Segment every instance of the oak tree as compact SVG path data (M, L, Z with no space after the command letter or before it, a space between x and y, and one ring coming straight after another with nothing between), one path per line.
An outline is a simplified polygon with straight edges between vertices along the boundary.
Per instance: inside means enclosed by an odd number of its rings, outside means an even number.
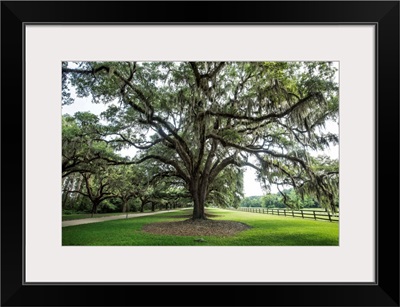
M63 97L69 97L68 92L73 86L78 96L90 96L95 103L105 103L111 105L103 115L109 124L112 131L107 138L116 144L135 148L138 152L131 162L138 164L149 160L160 165L160 173L180 180L191 196L193 203L193 219L205 219L204 206L212 194L216 184L230 183L225 174L232 170L248 166L254 168L267 189L271 184L293 187L298 193L315 196L322 205L330 210L335 211L335 202L338 192L338 160L327 160L323 153L324 149L338 143L338 135L323 129L327 121L337 121L339 104L337 83L335 79L336 70L332 63L324 62L81 62L77 63L64 63L62 69L64 83L70 86L63 86Z

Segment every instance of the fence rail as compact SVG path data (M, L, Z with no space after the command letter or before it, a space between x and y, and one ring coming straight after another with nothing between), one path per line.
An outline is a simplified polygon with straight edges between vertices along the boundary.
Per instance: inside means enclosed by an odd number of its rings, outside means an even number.
M332 222L338 222L339 218L338 214L333 214L327 211L307 210L299 210L277 209L265 208L239 207L237 210L248 212L277 215L281 216L292 217L296 217L305 219L324 220Z

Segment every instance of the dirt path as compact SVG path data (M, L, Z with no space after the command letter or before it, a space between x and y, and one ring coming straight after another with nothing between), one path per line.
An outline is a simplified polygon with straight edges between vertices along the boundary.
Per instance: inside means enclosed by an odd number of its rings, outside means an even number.
M123 214L119 215L113 216L94 218L89 218L73 220L65 221L62 222L62 227L66 227L71 226L86 224L101 222L107 221L111 220L126 219L126 214ZM128 214L128 218L134 218L152 215L164 213L178 211L183 210L185 209L177 209L179 210L158 211L156 212L144 213Z

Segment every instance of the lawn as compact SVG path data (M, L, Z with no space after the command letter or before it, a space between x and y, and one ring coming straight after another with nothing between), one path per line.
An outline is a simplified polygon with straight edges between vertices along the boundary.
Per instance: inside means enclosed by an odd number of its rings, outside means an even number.
M239 221L252 227L233 236L222 237L218 236L204 236L202 242L197 241L200 237L196 236L156 235L142 231L143 226L150 223L184 220L181 211L149 216L67 227L62 228L62 245L99 246L324 246L328 245L332 246L339 245L339 223L322 221L306 220L296 218L218 209L213 208L206 211L214 215L213 219Z

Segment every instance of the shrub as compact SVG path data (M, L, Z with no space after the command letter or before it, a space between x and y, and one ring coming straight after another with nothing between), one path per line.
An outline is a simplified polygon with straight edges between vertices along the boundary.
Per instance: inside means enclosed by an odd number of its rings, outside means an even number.
M117 211L118 207L110 202L111 201L106 200L102 202L99 207L99 213L113 213Z
M70 215L76 213L71 210L65 209L64 209L62 212L62 215Z

